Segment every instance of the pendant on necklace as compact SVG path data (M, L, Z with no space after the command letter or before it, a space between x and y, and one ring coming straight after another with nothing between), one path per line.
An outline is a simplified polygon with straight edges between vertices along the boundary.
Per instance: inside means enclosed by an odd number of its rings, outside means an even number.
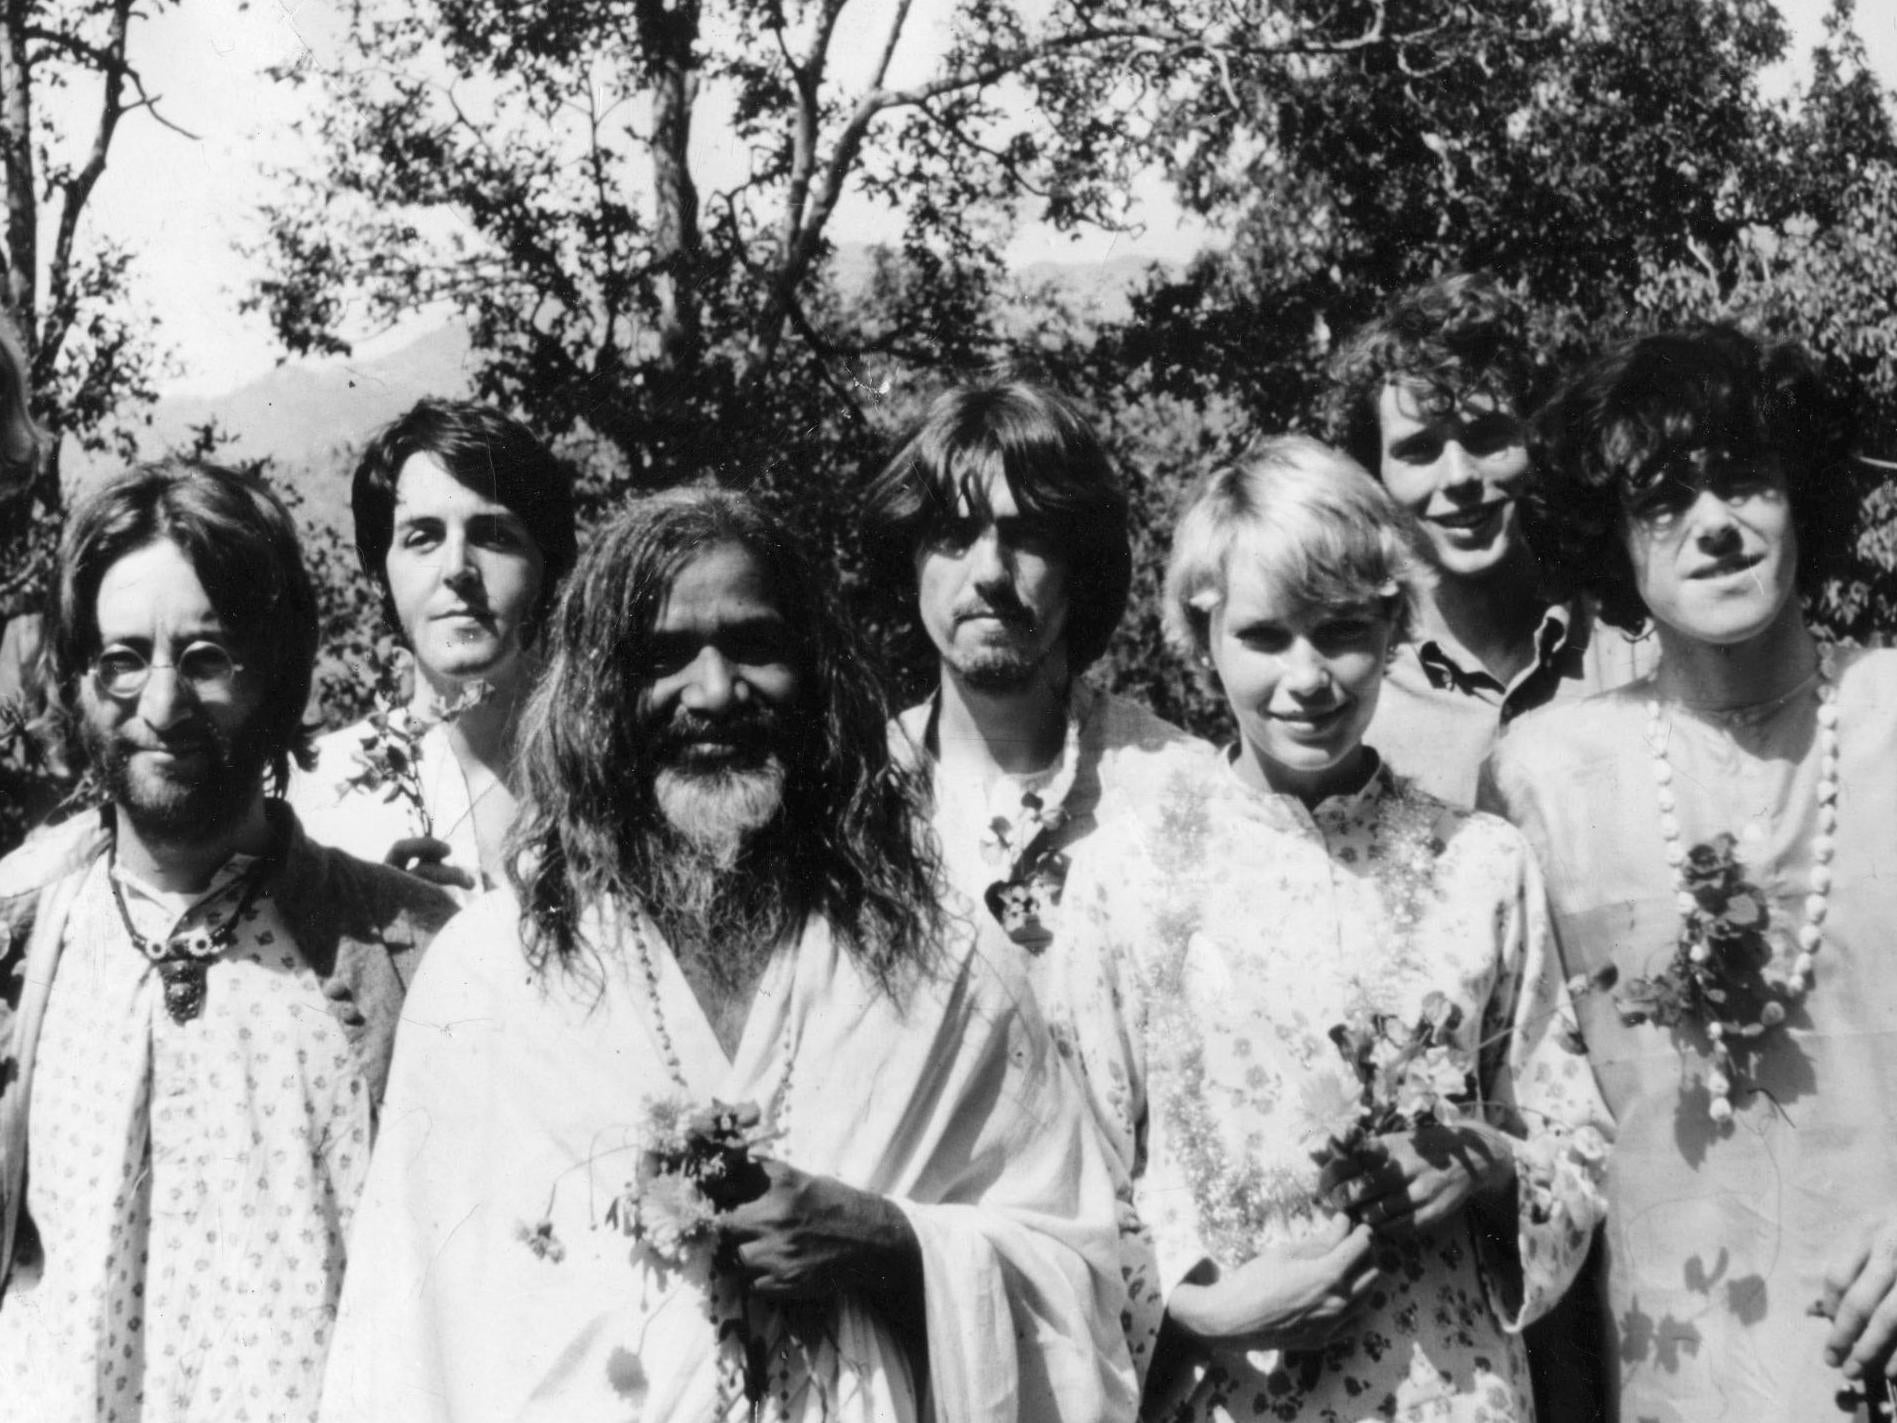
M195 1019L202 1010L205 995L208 960L204 958L169 958L157 962L156 967L163 982L166 1009L175 1023L182 1024Z

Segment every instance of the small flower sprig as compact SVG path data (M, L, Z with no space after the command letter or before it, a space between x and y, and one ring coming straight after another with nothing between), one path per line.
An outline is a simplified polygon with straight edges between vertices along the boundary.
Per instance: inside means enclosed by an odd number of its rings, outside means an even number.
M383 662L373 695L375 708L369 715L354 753L359 768L344 781L347 787L382 792L384 802L407 801L418 818L420 835L433 837L434 825L426 803L420 772L420 750L423 739L435 727L450 724L493 694L491 684L478 679L465 684L452 697L425 714L413 709L406 687L414 674L404 655L390 657Z
M1796 994L1792 986L1765 976L1774 952L1766 933L1770 915L1767 897L1745 879L1733 835L1722 834L1689 850L1681 869L1684 891L1681 925L1670 964L1659 974L1631 979L1613 995L1616 1009L1626 1025L1646 1023L1673 1030L1698 1028L1709 1045L1710 1068L1704 1081L1711 1098L1708 1115L1722 1127L1733 1120L1732 1094L1736 1085L1746 1083L1761 1037L1784 1022ZM1611 988L1615 980L1597 975L1582 986Z
M1048 806L1037 792L1023 794L1019 821L998 815L991 820L979 843L983 858L1001 868L1002 877L990 885L984 897L988 908L1011 939L1035 953L1043 951L1052 938L1051 913L1059 904L1069 868L1069 858L1053 849L1053 838L1068 821L1063 805Z
M1459 1060L1454 1035L1462 1021L1462 1009L1439 991L1425 996L1417 1021L1407 1025L1393 1015L1359 1009L1328 1033L1341 1055L1335 1071L1316 1071L1303 1083L1299 1104L1301 1144L1317 1156L1343 1155L1364 1148L1376 1136L1407 1132L1456 1120L1471 1094L1470 1073Z

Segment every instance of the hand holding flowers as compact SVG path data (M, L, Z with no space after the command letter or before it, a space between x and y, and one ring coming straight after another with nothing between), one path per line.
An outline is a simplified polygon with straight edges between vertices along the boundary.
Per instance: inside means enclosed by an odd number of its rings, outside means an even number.
M1302 1100L1303 1144L1320 1163L1319 1195L1353 1220L1386 1233L1424 1232L1453 1219L1467 1205L1511 1205L1516 1163L1512 1145L1501 1131L1467 1117L1463 1104L1471 1097L1470 1076L1454 1038L1463 1012L1440 991L1424 998L1419 1019L1407 1027L1391 1015L1362 1010L1330 1030L1342 1063L1307 1080Z

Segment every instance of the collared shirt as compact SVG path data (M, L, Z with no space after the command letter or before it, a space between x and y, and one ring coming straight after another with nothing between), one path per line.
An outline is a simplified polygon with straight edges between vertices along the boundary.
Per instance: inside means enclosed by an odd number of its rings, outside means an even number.
M1626 684L1652 670L1660 654L1657 637L1636 638L1599 623L1591 605L1577 602L1546 607L1536 633L1534 660L1506 685L1477 664L1466 665L1434 638L1411 641L1396 648L1366 740L1396 772L1433 796L1460 808L1473 808L1481 765L1518 716L1546 705L1576 700Z

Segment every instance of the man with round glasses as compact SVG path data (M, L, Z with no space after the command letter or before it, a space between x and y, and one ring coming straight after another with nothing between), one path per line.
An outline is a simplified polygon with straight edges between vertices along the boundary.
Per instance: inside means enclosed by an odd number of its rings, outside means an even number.
M303 722L317 637L314 597L288 513L259 480L203 463L177 461L132 471L101 488L70 517L48 606L43 666L65 752L105 804L35 836L0 865L0 1391L10 1417L80 1419L314 1416L331 1322L401 999L416 956L453 907L433 886L310 843L275 792L307 749Z

